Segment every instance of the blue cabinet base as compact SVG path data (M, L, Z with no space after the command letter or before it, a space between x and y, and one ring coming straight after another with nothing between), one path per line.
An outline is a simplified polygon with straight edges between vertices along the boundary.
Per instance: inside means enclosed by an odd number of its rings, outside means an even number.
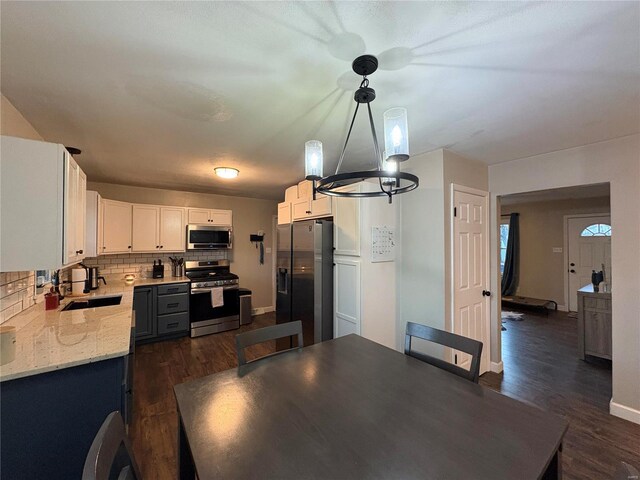
M1 443L0 464L3 479L80 479L86 455L94 437L105 418L111 411L123 409L127 390L126 383L125 356L3 382L0 385L0 439Z

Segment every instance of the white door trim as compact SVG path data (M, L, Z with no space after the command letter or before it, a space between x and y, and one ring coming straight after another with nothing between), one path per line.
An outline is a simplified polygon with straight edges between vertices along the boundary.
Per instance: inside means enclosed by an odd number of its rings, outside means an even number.
M485 236L485 289L491 291L490 256L490 244L491 242L489 224L490 194L489 192L462 185L451 183L449 209L449 231L450 241L449 243L450 259L448 268L450 272L450 293L449 305L450 311L449 326L449 330L453 330L455 312L454 303L455 286L454 267L454 257L455 253L454 244L455 240L454 235L454 204L455 192L467 193L477 195L485 198L485 210L484 214ZM485 345L483 345L483 358L481 359L480 374L484 373L491 370L491 365L490 361L491 353L491 299L496 293L492 292L491 296L485 303L485 330L486 334Z
M563 216L563 239L564 247L563 245L564 288L564 303L565 311L570 311L569 286L569 271L568 267L569 259L568 253L569 248L568 227L569 219L580 218L610 216L610 212L603 212L599 213L573 214ZM560 306L559 305L558 307L561 311Z

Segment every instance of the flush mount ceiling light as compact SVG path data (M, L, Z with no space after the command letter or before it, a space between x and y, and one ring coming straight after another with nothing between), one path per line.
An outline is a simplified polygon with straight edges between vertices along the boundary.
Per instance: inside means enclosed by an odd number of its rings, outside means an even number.
M323 156L322 143L317 140L311 140L305 143L305 179L313 181L314 199L316 192L339 197L372 197L387 196L390 204L394 195L408 192L418 187L419 179L415 175L400 171L400 163L409 159L408 140L407 111L400 107L390 109L384 112L384 127L385 151L383 155L379 147L370 104L376 97L375 90L370 88L367 76L375 72L378 67L377 57L370 55L363 55L353 61L352 68L355 73L364 77L354 96L356 107L334 175L323 176ZM368 116L373 140L375 169L361 171L340 173L348 143L359 107L363 103L367 104ZM368 191L344 191L341 187L365 181L377 178L379 189Z
M228 179L235 178L239 175L239 170L235 168L227 167L216 167L214 170L217 176Z

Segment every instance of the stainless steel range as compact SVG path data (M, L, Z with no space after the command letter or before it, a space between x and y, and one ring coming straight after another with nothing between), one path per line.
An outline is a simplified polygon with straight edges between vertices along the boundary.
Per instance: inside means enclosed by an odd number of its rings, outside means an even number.
M195 337L239 328L239 308L238 287L239 281L238 276L229 271L229 260L218 260L216 261L186 261L185 266L185 275L191 280L190 295L190 336Z

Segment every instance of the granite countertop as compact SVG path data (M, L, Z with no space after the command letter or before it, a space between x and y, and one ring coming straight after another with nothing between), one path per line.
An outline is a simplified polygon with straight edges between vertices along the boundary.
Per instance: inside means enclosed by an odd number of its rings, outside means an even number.
M168 277L161 279L138 279L132 282L127 282L120 277L107 277L107 285L102 285L88 295L65 297L58 309L46 311L44 302L34 305L2 324L16 327L16 356L14 360L0 366L0 382L122 356L129 354L133 313L133 291L135 287L176 283L185 283L191 281L186 277ZM61 311L63 307L71 301L103 296L113 296L122 295L121 303L117 305L66 311Z

